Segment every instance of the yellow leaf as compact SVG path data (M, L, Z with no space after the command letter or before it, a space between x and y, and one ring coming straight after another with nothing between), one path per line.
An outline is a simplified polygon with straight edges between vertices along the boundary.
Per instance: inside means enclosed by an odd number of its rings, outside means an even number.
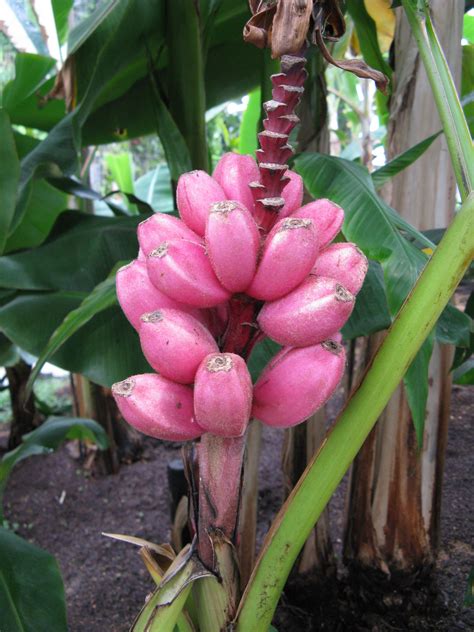
M352 52L355 57L360 56L361 52L359 40L355 28L352 32L350 42L351 53Z
M364 0L367 11L376 24L378 40L381 51L384 53L388 51L393 40L394 36L396 20L395 12L390 8L391 4L391 0Z

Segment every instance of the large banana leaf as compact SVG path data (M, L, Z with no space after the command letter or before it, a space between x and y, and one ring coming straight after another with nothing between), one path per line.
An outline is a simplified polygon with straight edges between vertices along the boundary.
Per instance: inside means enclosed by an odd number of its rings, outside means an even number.
M0 255L4 250L5 246L15 210L17 188L20 172L20 166L12 129L8 115L5 109L0 109L0 177Z
M45 98L52 85L52 79L39 80L47 71L47 63L35 58L35 71L30 78L24 64L19 69L18 75L8 87L8 94L20 94L23 98L10 109L13 122L50 131L47 138L31 151L22 162L21 190L11 226L11 233L20 225L27 210L28 202L32 195L32 179L68 175L76 172L78 151L83 142L97 144L157 131L161 137L173 179L190 167L185 145L164 100L166 91L156 89L157 72L166 85L166 50L164 40L164 1L150 3L144 0L133 0L129 2L112 2L100 8L70 36L70 60L62 70L61 79L73 94L74 110L65 116L65 104L52 108L57 101ZM241 29L248 11L244 1L237 3L225 2L213 4L207 15L212 24L206 76L209 106L245 92L258 82L260 52L242 44Z
M68 26L69 14L74 4L74 0L51 0L56 29L57 37L60 44L64 43L67 37L68 31Z
M66 609L64 588L57 562L53 556L16 535L8 529L0 527L0 624L2 630L14 632L67 632Z
M89 292L100 282L105 279L117 262L134 258L138 250L136 228L139 222L143 220L143 215L135 217L112 218L86 215L77 211L68 211L61 215L47 241L40 247L16 254L0 257L0 287L30 291L57 290L64 290L76 292Z
M108 386L133 374L152 371L142 355L138 337L118 307L111 307L96 315L65 343L51 358L52 363L71 372L81 373L96 383ZM88 296L87 292L59 292L38 292L19 294L11 301L0 308L0 328L4 331L6 336L21 348L38 357L46 347L51 336L71 312L79 307Z
M118 262L133 259L137 251L136 226L143 217L117 218L96 217L70 211L61 215L48 240L40 247L13 255L0 257L0 289L18 290L2 302L0 309L0 328L10 340L33 355L38 356L43 352L51 336L71 312L83 304L90 309L89 295L109 274L111 270ZM142 355L137 336L117 306L107 298L106 304L98 303L101 311L95 315L88 313L87 323L67 340L51 358L52 362L66 369L83 374L99 384L109 385L132 374L150 370Z
M45 180L35 180L31 184L22 220L8 238L5 247L6 253L21 249L37 246L45 240L57 218L67 207L67 196ZM38 145L40 141L32 136L14 131L14 137L17 154L21 160Z
M155 212L172 212L174 209L174 205L170 179L170 173L166 164L159 164L156 168L140 177L134 184L136 196L151 206Z
M374 171L371 175L375 188L380 189L385 183L416 161L420 157L421 157L434 141L441 133L441 131L428 137L397 156L381 167Z
M0 333L0 367L6 367L13 366L19 361L20 357L17 349L13 343L2 333Z
M54 354L61 347L77 332L95 316L101 312L111 307L117 306L117 301L115 285L115 278L116 270L114 269L107 279L94 288L90 294L82 301L78 308L68 313L61 325L54 331L34 366L29 378L27 388L29 393L34 381L39 374L45 363L51 359ZM116 268L120 267L121 264L117 264Z
M55 60L49 57L28 53L22 53L18 52L15 58L15 79L7 84L3 92L3 107L10 111L15 111L24 101L30 97L34 97L36 92L44 82L45 78L55 66Z

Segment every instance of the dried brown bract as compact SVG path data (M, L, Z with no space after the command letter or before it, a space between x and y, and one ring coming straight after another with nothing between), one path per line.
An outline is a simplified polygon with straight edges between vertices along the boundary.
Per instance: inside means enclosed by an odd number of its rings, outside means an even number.
M347 70L362 78L373 79L382 92L386 91L388 79L383 73L370 67L364 61L357 59L334 60L324 41L337 41L345 32L345 21L339 6L339 0L249 0L252 16L244 28L244 40L261 48L269 47L273 58L278 58L284 55L299 55L307 43L312 43L318 47L326 60L340 69Z

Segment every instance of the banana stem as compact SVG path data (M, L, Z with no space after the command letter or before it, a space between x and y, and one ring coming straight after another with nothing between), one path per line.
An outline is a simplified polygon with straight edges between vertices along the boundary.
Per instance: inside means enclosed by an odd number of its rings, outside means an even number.
M468 125L457 93L453 78L432 23L428 6L424 5L422 9L417 8L413 0L401 0L427 74L443 127L451 157L454 172L462 200L465 200L474 187L474 150Z
M201 560L210 570L216 570L216 562L213 541L213 535L218 534L234 544L236 534L238 519L241 489L241 476L246 436L232 438L222 437L206 433L201 439L199 446L199 506L198 529L198 552Z

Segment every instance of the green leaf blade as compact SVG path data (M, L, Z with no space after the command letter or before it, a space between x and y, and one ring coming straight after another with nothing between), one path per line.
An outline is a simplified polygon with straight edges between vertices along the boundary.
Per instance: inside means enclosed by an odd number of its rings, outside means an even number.
M372 180L376 189L380 189L385 183L412 164L420 157L424 154L441 132L439 132L430 136L401 154L395 157L390 162L371 173Z
M119 263L106 280L97 285L94 289L81 303L75 310L69 312L59 327L55 330L32 370L26 386L26 390L27 396L31 391L33 384L45 363L49 361L59 348L96 315L101 312L117 304L117 300L115 286L115 276L116 268L120 266Z
M21 461L31 456L47 454L57 449L63 441L70 439L88 440L98 445L99 449L104 450L108 448L108 437L103 428L95 420L84 418L58 417L50 417L36 429L22 437L22 443L16 448L6 453L0 461L0 495L13 468L13 467Z
M250 93L247 107L243 115L239 135L239 153L246 155L246 154L254 156L258 146L257 131L258 133L258 126L261 115L261 110L262 106L261 99L261 89L258 88Z
M409 406L411 412L419 449L423 447L423 442L427 400L429 392L429 382L428 377L429 365L433 349L433 335L430 335L423 344L405 375L403 380Z
M0 566L0 606L2 630L16 632L68 632L64 588L57 562L50 554L27 542L7 529L0 527L0 558L2 562Z
M16 202L17 191L20 175L20 164L17 153L12 129L6 109L0 108L0 166L0 254L3 253L14 215Z

